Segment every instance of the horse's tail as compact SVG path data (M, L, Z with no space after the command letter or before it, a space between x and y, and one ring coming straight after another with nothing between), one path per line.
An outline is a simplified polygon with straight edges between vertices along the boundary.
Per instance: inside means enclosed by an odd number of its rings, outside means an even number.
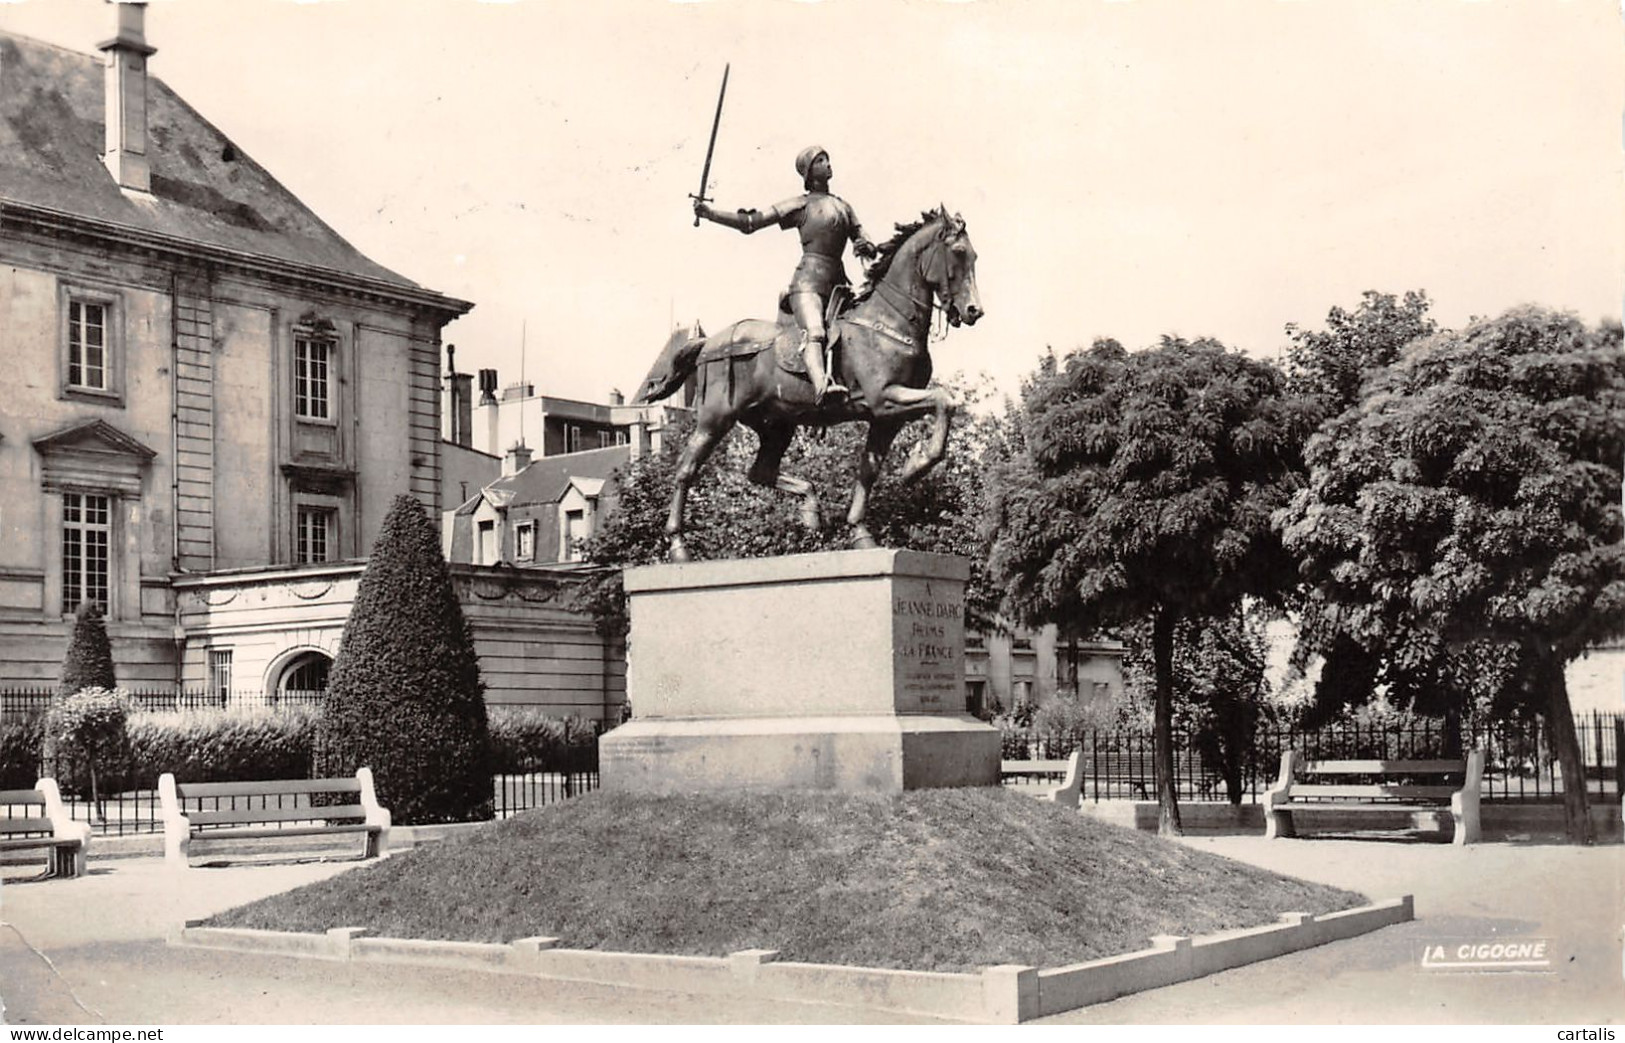
M675 393L695 372L701 351L706 341L706 334L697 321L692 331L681 328L674 330L633 399L633 405L658 401Z

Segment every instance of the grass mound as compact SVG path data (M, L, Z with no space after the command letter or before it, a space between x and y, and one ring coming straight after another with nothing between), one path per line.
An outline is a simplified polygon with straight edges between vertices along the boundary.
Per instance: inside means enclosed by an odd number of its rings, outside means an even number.
M1278 875L997 789L957 789L882 795L799 793L651 797L599 792L477 829L455 840L414 850L327 880L222 913L210 925L305 931L361 925L382 936L498 942L534 935L558 936L570 948L717 956L747 948L777 948L785 960L921 970L967 970L1004 963L1054 966L1142 949L1152 934L1199 934L1272 922L1285 911L1327 912L1365 904L1363 896Z

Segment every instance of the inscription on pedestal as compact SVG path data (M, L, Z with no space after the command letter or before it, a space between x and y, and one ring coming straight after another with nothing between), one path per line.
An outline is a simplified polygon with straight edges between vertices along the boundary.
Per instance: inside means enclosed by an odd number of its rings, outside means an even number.
M903 713L959 713L964 711L963 676L964 621L963 616L963 584L955 582L899 578L894 584L892 604L894 642L896 710Z

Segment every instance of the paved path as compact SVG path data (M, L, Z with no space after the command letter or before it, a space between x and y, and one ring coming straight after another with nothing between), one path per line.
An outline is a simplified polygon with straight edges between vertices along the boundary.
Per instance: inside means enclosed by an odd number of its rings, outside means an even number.
M1494 843L1461 848L1443 844L1360 840L1284 840L1229 836L1186 839L1188 845L1283 873L1343 887L1378 898L1414 894L1416 920L1342 942L1046 1019L1053 1023L1376 1023L1609 1024L1625 1019L1625 972L1622 968L1622 931L1625 924L1625 846L1584 847ZM1548 939L1555 963L1552 973L1465 973L1421 969L1422 945L1462 940Z
M643 1024L914 1023L922 1019L824 1005L740 1001L434 968L358 964L170 947L163 940L171 926L363 866L357 862L238 866L170 872L159 858L92 860L90 875L79 879L0 883L0 993L6 1024Z
M1188 839L1193 847L1378 897L1414 893L1419 920L1362 937L1048 1019L1057 1023L1613 1023L1625 1015L1621 933L1625 918L1625 847L1575 848L1492 844L1463 849L1443 845L1323 840L1266 842L1249 836ZM231 867L172 874L155 858L96 860L87 879L0 884L0 991L8 1023L145 1024L845 1023L921 1021L856 1008L718 999L427 968L339 963L166 947L163 938L171 925L355 868L355 863ZM1546 938L1558 962L1551 974L1463 974L1421 970L1418 957L1425 942L1482 938Z

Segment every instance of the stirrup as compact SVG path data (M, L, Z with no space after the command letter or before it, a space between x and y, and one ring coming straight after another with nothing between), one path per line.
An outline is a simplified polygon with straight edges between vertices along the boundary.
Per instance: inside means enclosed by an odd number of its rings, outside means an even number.
M836 381L829 379L822 388L815 392L814 407L822 406L826 396L833 395L840 398L844 398L850 395L850 389Z

